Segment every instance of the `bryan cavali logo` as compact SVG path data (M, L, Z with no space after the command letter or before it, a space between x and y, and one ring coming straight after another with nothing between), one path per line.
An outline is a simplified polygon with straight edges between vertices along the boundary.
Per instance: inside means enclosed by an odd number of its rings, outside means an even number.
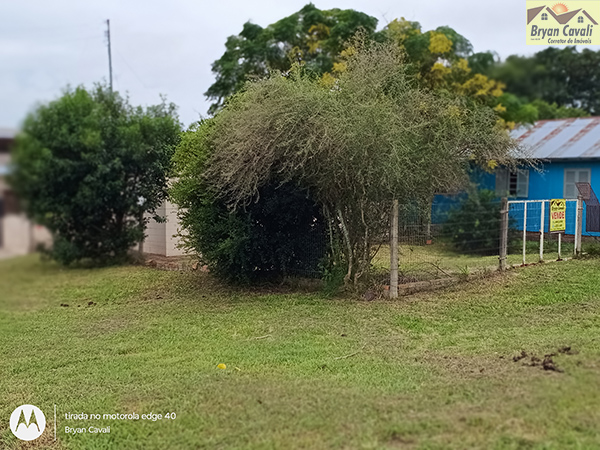
M21 440L28 441L34 440L41 436L45 428L46 424L45 414L37 407L32 405L22 405L15 409L11 415L10 420L10 429L17 438Z
M537 0L533 1L527 0L527 45L600 45L600 27L597 22L600 18L600 1L596 0L571 1L567 0L555 3Z

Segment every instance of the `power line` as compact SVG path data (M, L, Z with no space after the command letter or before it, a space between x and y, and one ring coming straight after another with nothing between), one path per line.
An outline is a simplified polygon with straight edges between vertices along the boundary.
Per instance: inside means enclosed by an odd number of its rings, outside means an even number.
M152 87L150 87L145 83L142 80L127 61L123 54L117 49L116 51L121 60L140 84L140 85L146 89L152 89Z

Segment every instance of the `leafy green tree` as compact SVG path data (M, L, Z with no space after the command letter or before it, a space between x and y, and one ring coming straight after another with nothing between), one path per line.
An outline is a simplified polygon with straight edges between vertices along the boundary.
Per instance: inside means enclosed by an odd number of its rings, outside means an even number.
M593 52L585 51L577 58L572 50L549 49L537 54L537 62L530 58L511 56L505 64L500 64L498 56L492 52L473 53L471 43L464 37L447 26L424 32L419 23L403 19L391 21L381 33L398 44L407 52L408 60L415 68L419 78L424 85L434 89L443 89L469 97L496 110L502 125L510 129L518 123L532 123L536 120L586 116L586 109L579 108L587 103L583 100L567 101L567 91L570 84L589 91L597 75L581 65L591 64ZM568 76L558 67L572 65ZM580 70L584 75L574 74Z
M209 99L214 100L210 112L214 113L222 106L226 98L238 91L250 77L266 77L270 70L286 71L290 69L292 63L302 61L308 69L320 74L330 71L345 43L360 29L373 34L377 25L377 19L366 14L349 9L345 10L338 9L320 10L310 3L299 11L264 28L256 24L247 22L240 33L229 37L225 43L226 51L211 67L216 76L216 80L209 88L205 94Z
M180 128L174 104L163 103L145 109L131 106L127 99L98 84L94 89L88 91L82 87L67 89L62 97L38 108L27 117L13 152L14 171L11 181L29 216L52 231L54 241L51 256L65 264L86 259L103 262L124 257L129 249L143 239L145 226L144 213L154 213L167 194L167 177L174 148L179 140Z
M588 112L580 108L561 106L560 107L555 103L551 104L540 99L536 99L529 104L537 109L538 116L538 120L560 119L564 118L585 117L590 115Z
M379 33L385 38L399 45L406 53L409 61L416 70L422 80L431 85L435 85L435 77L432 77L432 70L436 64L441 63L447 67L461 60L469 57L472 53L472 46L469 40L451 28L446 26L439 27L434 30L423 31L419 22L411 21L401 18L392 21Z
M557 116L572 113L569 117L578 117L581 110L593 115L600 114L600 53L586 48L579 52L575 47L567 47L562 49L550 47L529 57L513 55L508 57L504 62L495 64L485 70L486 74L504 83L508 91L527 102L541 100L550 105L556 104L558 108L564 108Z
M377 40L394 42L406 53L408 68L420 85L427 88L464 96L478 103L495 109L500 125L509 129L514 127L516 123L531 123L537 119L537 110L519 101L504 92L504 84L482 73L495 63L495 56L492 52L473 53L472 45L466 38L448 26L439 27L434 30L423 31L419 22L411 21L402 18L393 20L382 30L372 37ZM341 62L334 65L333 76L342 72L345 66L343 59L349 53L348 49L341 54ZM330 85L334 85L335 79L330 79L330 74L326 73L324 77ZM503 100L510 100L510 107L505 106Z

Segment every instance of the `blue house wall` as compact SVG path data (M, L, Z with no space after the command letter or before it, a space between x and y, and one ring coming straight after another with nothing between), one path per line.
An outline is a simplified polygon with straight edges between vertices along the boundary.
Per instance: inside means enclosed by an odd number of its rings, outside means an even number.
M546 200L556 198L565 198L564 187L565 169L590 169L590 181L592 188L599 197L600 195L600 161L580 159L575 161L560 161L544 163L540 171L529 169L528 197L510 198L516 200ZM474 181L478 183L480 189L486 189L495 190L496 174L482 173L474 176ZM576 213L575 202L567 202L567 227L566 234L574 234L575 230L574 218ZM539 218L535 218L535 213L539 214L539 209L529 210L527 231L540 231ZM511 216L515 222L514 226L518 229L523 230L523 215L521 211L516 211ZM585 204L584 202L583 235L600 236L598 232L586 232L585 227ZM545 227L545 232L548 232L548 202L546 202Z

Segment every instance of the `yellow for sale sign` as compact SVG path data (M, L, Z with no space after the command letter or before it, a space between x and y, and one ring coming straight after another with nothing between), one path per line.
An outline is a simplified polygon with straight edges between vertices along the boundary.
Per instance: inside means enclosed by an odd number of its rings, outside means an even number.
M566 203L565 199L552 199L550 202L550 232L560 232L565 231L566 227Z

